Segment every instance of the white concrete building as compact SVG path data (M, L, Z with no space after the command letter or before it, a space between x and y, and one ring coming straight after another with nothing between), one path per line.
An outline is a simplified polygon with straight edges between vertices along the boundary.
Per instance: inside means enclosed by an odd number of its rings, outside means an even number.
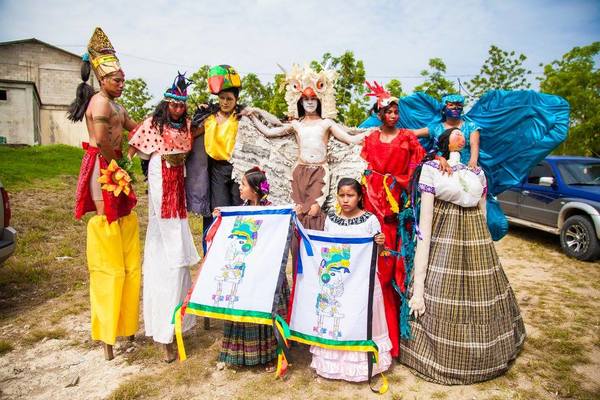
M66 119L66 112L75 95L77 86L80 82L81 57L77 55L34 38L30 39L0 43L0 143L19 144L50 144L59 143L80 146L82 141L88 141L85 123L72 123ZM92 72L88 83L97 90L99 86Z

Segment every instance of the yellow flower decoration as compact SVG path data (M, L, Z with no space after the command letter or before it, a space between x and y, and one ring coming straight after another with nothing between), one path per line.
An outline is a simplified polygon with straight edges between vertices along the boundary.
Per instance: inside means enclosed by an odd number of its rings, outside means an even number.
M117 162L113 159L107 167L109 168L100 170L101 174L97 181L102 184L102 189L113 193L116 198L122 193L128 196L131 191L131 178L125 170L118 166Z

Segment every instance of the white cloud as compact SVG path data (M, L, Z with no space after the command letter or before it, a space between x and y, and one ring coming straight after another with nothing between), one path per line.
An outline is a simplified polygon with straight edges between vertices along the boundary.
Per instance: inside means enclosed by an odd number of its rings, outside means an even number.
M276 63L286 66L318 59L326 52L337 54L350 49L364 62L369 77L406 77L418 75L430 58L439 57L445 61L450 75L477 73L491 44L526 54L529 68L539 72L538 64L559 58L574 46L586 45L600 38L600 3L593 1L483 1L473 0L442 2L429 0L409 1L266 0L217 2L213 1L105 1L101 2L55 1L50 4L32 0L0 1L0 42L33 37L60 46L85 45L95 26L102 26L116 48L128 77L142 77L147 81L153 94L158 97L170 83L177 69L191 73L203 64L230 64L243 72L257 72L263 81L270 80L271 74L279 72ZM404 87L409 90L421 81L414 78L401 78ZM84 47L64 47L72 52L83 53ZM146 61L139 58L159 60L165 63Z

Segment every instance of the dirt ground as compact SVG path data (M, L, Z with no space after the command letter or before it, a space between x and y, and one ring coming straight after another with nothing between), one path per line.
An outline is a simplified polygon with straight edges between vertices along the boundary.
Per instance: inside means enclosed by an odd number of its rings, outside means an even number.
M0 270L0 399L200 399L261 398L312 399L322 398L445 399L600 399L600 263L585 263L570 259L562 254L557 237L529 229L512 228L508 236L496 244L503 266L519 301L528 334L525 347L507 374L491 381L469 386L444 386L432 384L415 377L403 366L397 363L386 375L391 385L387 394L374 395L367 385L332 381L316 377L309 367L310 357L307 347L296 344L292 350L292 365L285 380L276 379L261 368L217 370L215 366L221 337L221 322L212 320L210 330L204 330L202 320L185 339L189 359L183 363L163 364L160 351L144 337L142 320L135 342L118 342L114 361L105 361L100 345L91 341L89 334L88 278L85 261L85 221L74 221L72 215L74 177L65 177L64 182L54 187L12 193L13 225L19 233L18 251ZM146 210L145 196L141 193L138 207L143 241ZM195 234L199 233L199 223L194 219L192 226Z

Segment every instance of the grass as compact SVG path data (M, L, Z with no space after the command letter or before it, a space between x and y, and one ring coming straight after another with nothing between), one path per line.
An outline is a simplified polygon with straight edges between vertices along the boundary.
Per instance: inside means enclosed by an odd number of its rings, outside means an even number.
M60 184L63 176L77 176L79 172L83 153L81 148L65 145L48 145L46 146L18 147L0 146L0 181L10 193L31 188L51 188L55 185ZM139 159L135 158L134 170L136 177L142 177Z
M0 180L9 192L21 190L35 186L40 181L45 181L45 186L54 182L62 175L77 175L80 167L83 150L75 147L64 145L48 145L50 146L16 147L0 146Z
M0 356L1 356L13 350L14 349L13 345L9 342L5 340L0 340Z
M23 342L26 344L32 345L44 339L62 339L67 337L67 333L65 329L61 328L54 329L36 329L30 332L27 336L23 338Z
M108 400L134 400L147 398L156 395L159 391L159 385L154 381L152 376L138 376L121 384L108 398Z

